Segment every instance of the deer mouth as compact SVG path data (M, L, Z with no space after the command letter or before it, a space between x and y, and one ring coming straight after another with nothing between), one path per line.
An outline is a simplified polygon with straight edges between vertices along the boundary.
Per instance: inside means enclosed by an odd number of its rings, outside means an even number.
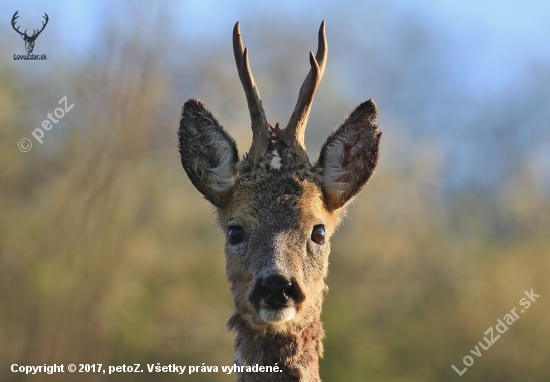
M296 315L297 311L294 306L290 306L277 308L273 308L269 306L262 306L259 310L259 314L263 321L267 323L275 323L289 321L293 319Z

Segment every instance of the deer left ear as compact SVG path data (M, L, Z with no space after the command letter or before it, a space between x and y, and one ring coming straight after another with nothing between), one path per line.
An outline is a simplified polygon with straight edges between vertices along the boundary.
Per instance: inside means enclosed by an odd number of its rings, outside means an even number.
M323 169L322 185L323 189L325 204L329 210L341 208L361 190L372 174L378 161L380 140L382 133L378 131L378 127L375 123L377 116L377 108L372 99L357 106L345 120L329 137L323 146L317 165Z

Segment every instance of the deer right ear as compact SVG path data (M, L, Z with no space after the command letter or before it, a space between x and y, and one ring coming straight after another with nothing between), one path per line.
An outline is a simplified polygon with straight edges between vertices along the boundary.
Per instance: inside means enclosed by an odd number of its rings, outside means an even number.
M378 161L380 140L382 133L378 131L378 126L375 122L377 118L377 112L375 103L372 99L359 105L329 137L323 146L317 164L323 171L322 184L325 204L329 210L337 209L343 206L361 190L372 174Z
M238 160L238 152L235 142L226 132L201 101L194 99L190 99L184 104L178 133L179 141L179 149L182 165L194 186L214 205L218 207L224 207L232 190L235 176L235 165Z

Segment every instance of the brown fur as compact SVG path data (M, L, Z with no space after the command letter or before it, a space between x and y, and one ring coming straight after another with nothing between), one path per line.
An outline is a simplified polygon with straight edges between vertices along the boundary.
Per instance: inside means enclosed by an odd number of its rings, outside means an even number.
M236 381L241 382L263 382L267 381L280 382L302 381L313 382L320 382L318 371L318 358L323 352L322 340L324 336L324 332L321 321L317 320L309 325L299 330L283 333L268 330L263 333L259 333L251 328L237 312L228 320L228 328L237 332L235 343L236 359L236 365L277 365L281 369L281 373L242 373Z

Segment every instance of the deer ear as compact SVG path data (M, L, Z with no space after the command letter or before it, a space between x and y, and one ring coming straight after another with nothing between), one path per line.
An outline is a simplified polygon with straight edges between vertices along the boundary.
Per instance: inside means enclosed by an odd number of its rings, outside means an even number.
M179 141L179 149L182 165L194 186L214 205L218 207L224 207L232 190L235 174L235 165L238 160L238 153L235 142L226 132L201 101L194 99L190 99L184 104L178 133Z
M329 210L337 209L343 206L361 190L372 174L378 161L380 140L382 133L378 131L378 127L375 123L377 116L376 105L372 99L357 106L345 120L329 137L322 148L317 165L323 169L322 184L325 204Z

